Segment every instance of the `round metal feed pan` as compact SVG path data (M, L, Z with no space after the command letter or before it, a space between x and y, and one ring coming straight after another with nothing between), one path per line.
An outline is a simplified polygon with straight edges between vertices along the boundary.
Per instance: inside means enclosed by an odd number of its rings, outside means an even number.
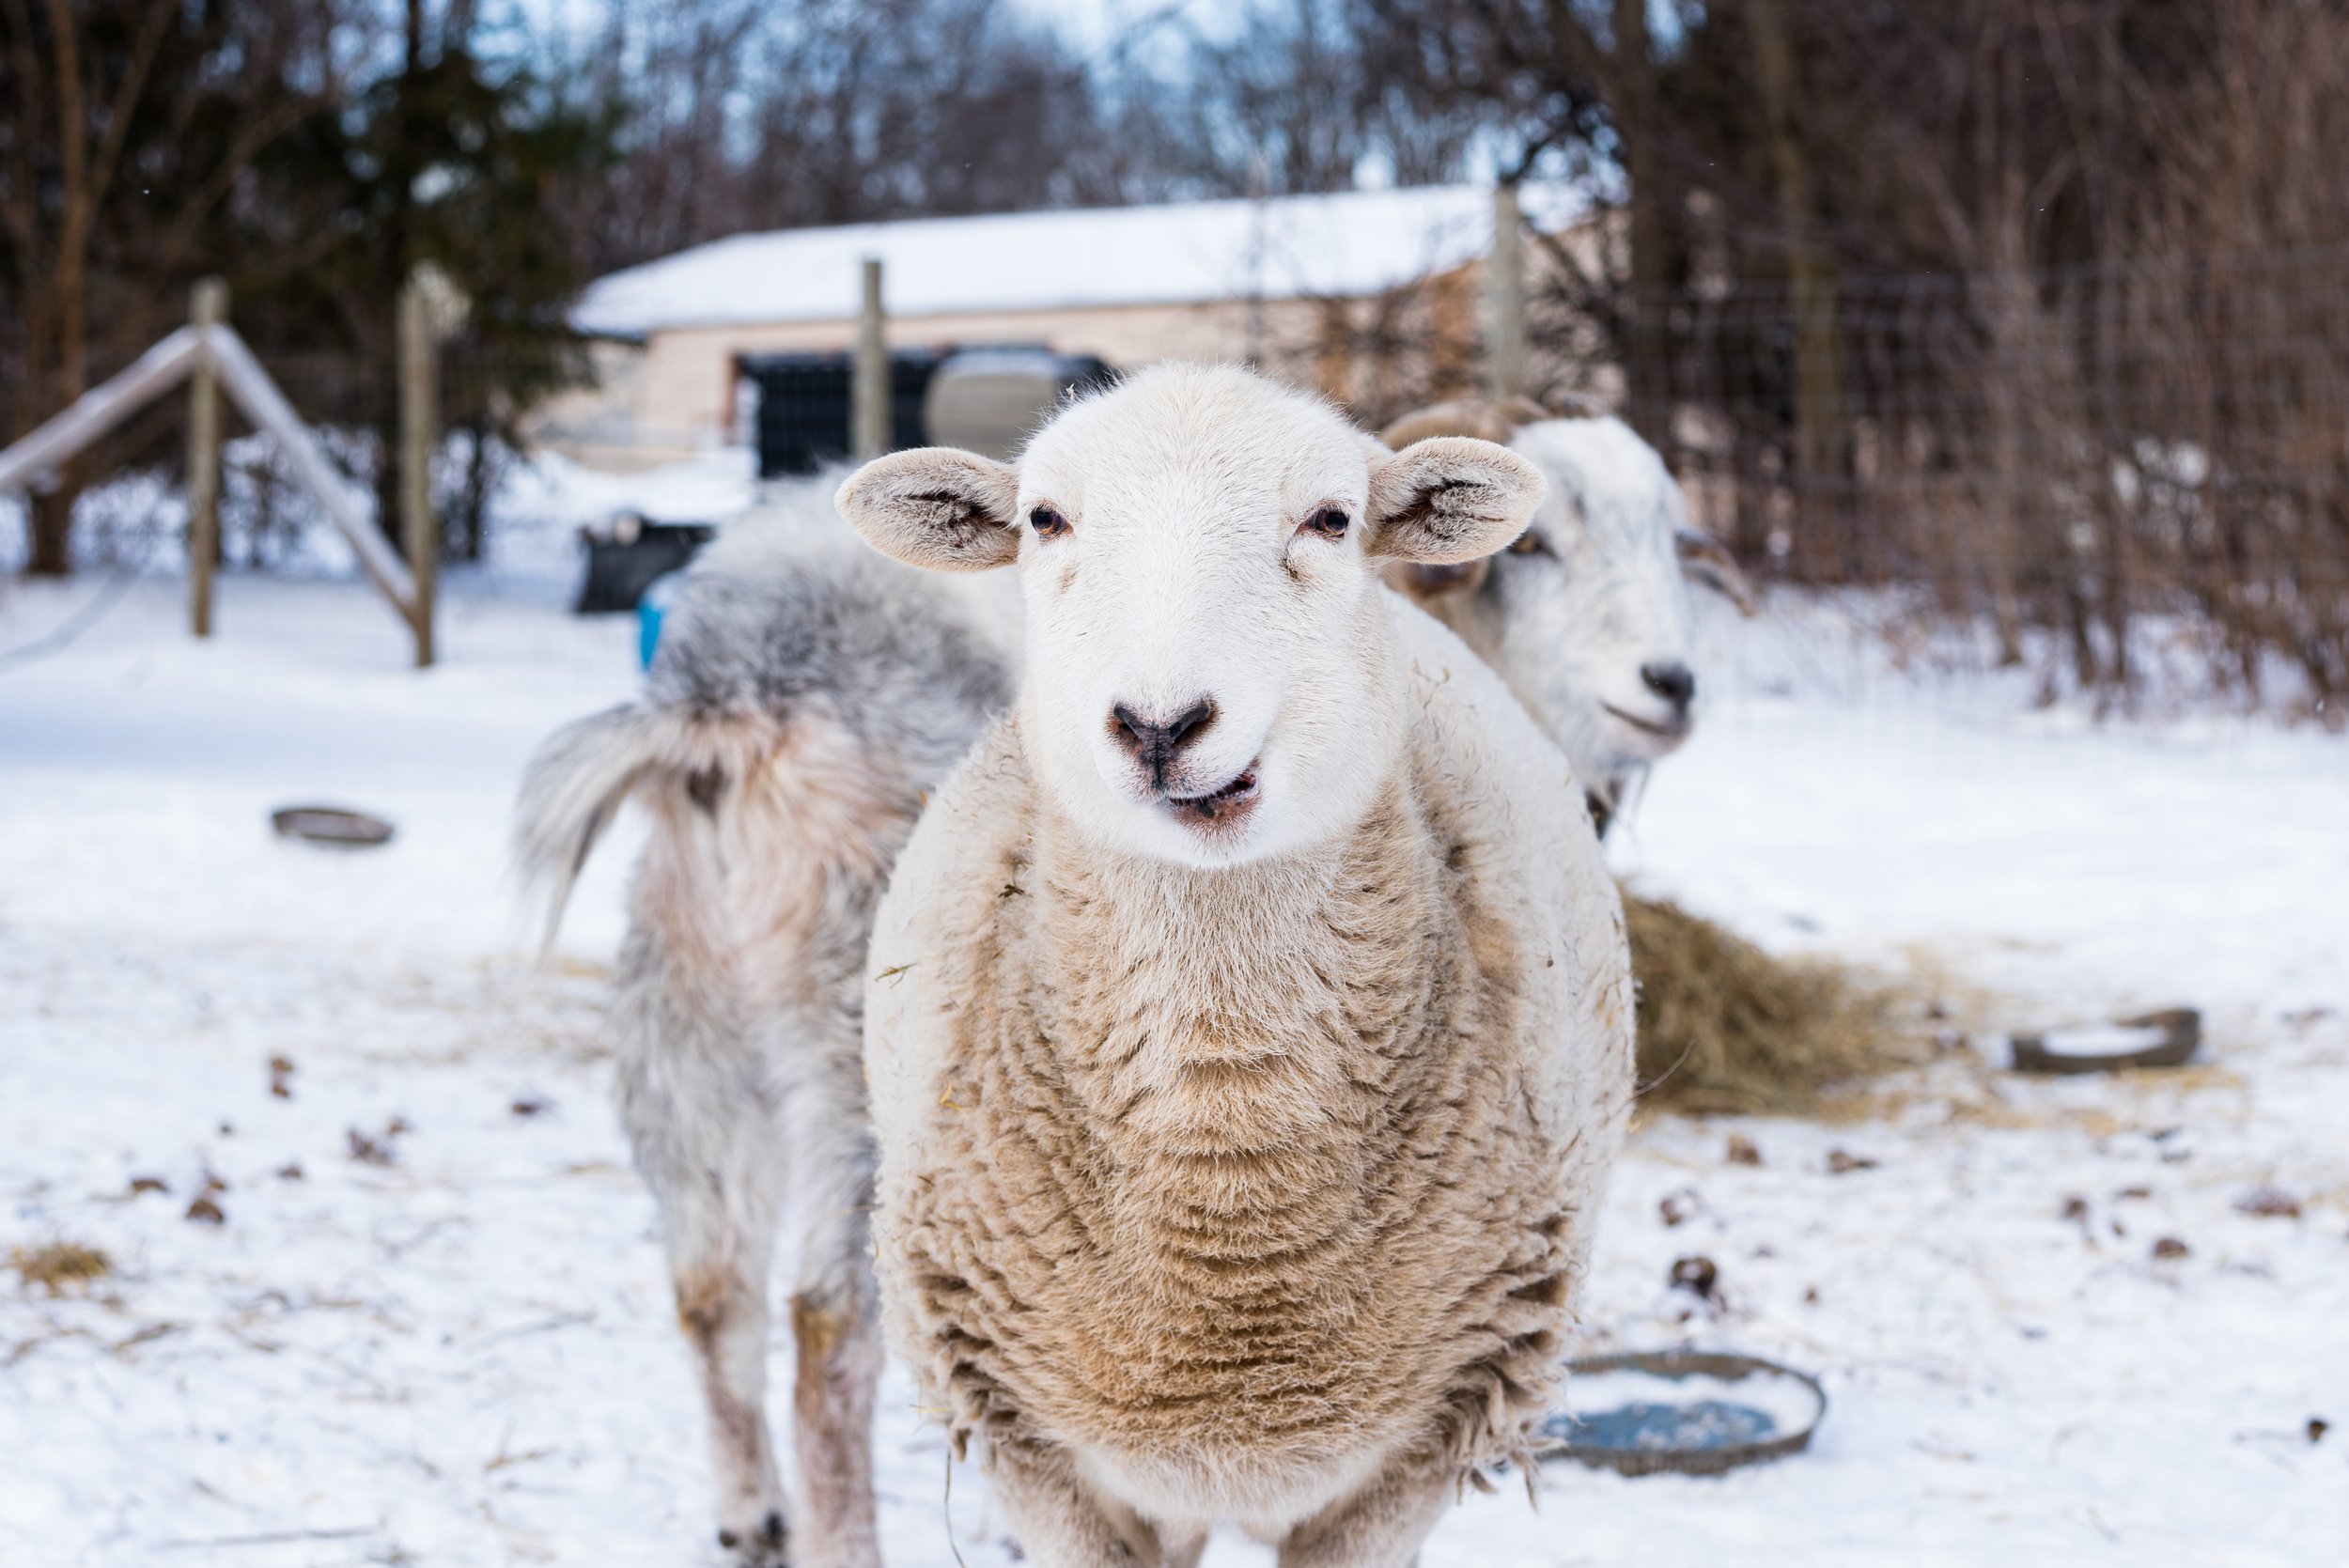
M281 836L335 847L371 847L387 843L394 835L394 829L388 821L359 812L332 806L300 805L273 810L271 818L274 831Z
M1815 1377L1763 1359L1730 1353L1674 1350L1582 1358L1570 1362L1569 1408L1553 1414L1545 1423L1545 1458L1562 1457L1634 1477L1662 1472L1710 1476L1805 1450L1827 1407L1827 1397Z
M2193 1008L2176 1007L2118 1020L2108 1026L2013 1035L2011 1042L2015 1071L2046 1074L2074 1074L2183 1065L2196 1054L2201 1038L2201 1016Z

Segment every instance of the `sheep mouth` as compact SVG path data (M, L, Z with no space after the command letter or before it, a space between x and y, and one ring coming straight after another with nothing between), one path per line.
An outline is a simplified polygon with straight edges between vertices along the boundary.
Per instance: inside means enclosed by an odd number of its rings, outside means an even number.
M1247 813L1259 797L1258 765L1252 761L1230 781L1215 790L1196 795L1168 794L1163 798L1168 810L1180 820L1200 827L1224 827Z
M1685 716L1664 722L1642 719L1608 703L1601 702L1600 706L1610 715L1639 732L1675 743L1686 738L1693 727L1692 721Z

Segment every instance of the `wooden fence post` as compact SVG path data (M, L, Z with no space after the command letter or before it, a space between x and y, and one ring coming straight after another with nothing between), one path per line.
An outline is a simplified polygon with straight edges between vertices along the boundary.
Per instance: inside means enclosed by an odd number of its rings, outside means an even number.
M1489 300L1487 373L1489 396L1497 402L1522 396L1526 381L1525 303L1521 236L1522 220L1517 185L1505 181L1497 185L1494 194L1492 247L1488 263Z
M891 439L890 372L885 338L882 299L882 263L879 257L865 257L863 266L863 289L859 334L853 368L851 410L851 442L854 457L862 462L888 452Z
M217 364L210 346L210 329L226 324L227 289L224 279L207 276L194 288L192 320L202 341L192 367L188 421L187 486L192 629L195 638L207 638L211 634L214 569L220 548L218 505L221 475L221 406Z
M435 570L439 550L439 528L430 495L430 459L437 437L435 334L426 290L412 277L400 293L398 307L399 430L400 494L404 538L413 587L411 619L414 633L416 667L429 667L434 661Z

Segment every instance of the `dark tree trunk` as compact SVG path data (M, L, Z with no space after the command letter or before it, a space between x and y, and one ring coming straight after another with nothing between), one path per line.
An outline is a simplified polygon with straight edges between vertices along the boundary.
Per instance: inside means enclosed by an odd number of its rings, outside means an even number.
M1612 0L1615 88L1612 118L1625 146L1626 172L1629 179L1630 287L1626 334L1626 420L1648 442L1668 453L1672 395L1665 306L1671 274L1669 197L1656 139L1660 131L1645 0Z
M30 576L65 577L71 572L70 522L81 487L70 476L53 490L28 496L29 548L26 570Z
M1846 472L1836 274L1812 235L1815 213L1810 161L1802 137L1804 101L1795 54L1777 0L1751 0L1745 14L1754 54L1754 77L1766 125L1781 218L1784 226L1795 344L1796 472L1800 513L1812 523L1812 537L1797 541L1812 575L1830 581L1849 581L1859 566L1841 482Z

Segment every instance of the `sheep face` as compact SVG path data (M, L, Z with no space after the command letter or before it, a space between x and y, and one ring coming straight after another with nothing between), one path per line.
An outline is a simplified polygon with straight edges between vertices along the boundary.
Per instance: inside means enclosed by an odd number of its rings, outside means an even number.
M1404 727L1376 569L1377 558L1436 564L1474 559L1515 538L1542 494L1533 466L1488 442L1442 437L1391 455L1318 401L1237 368L1167 365L1068 406L1033 440L1015 470L966 454L934 450L896 454L869 464L841 489L841 510L878 547L910 563L954 569L1017 562L1026 608L1026 681L1019 710L1023 743L1039 784L1084 836L1110 848L1197 867L1237 863L1315 844L1358 820L1392 767Z
M1479 643L1548 734L1560 743L1602 802L1612 802L1644 768L1680 747L1694 728L1696 693L1688 583L1693 578L1745 602L1744 583L1719 549L1689 527L1681 493L1655 449L1615 418L1545 419L1516 430L1510 447L1543 470L1550 490L1532 524L1510 549L1462 571L1408 573L1402 586Z

